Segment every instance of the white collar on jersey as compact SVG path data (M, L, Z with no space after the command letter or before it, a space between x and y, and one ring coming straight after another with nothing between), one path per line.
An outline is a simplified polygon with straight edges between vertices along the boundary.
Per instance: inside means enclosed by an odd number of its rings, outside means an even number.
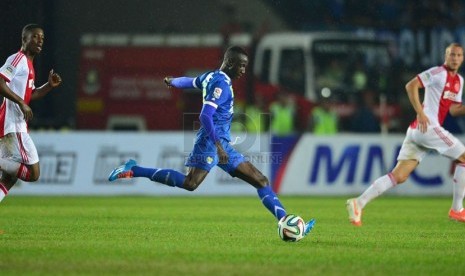
M224 75L229 82L231 82L231 80L229 76L224 72L220 70L218 70L219 72L220 73Z

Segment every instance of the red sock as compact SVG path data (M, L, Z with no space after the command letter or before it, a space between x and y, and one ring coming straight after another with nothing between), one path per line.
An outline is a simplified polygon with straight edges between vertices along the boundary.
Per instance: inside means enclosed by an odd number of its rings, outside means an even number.
M8 193L8 189L5 187L3 183L0 183L0 191L1 189L6 196Z

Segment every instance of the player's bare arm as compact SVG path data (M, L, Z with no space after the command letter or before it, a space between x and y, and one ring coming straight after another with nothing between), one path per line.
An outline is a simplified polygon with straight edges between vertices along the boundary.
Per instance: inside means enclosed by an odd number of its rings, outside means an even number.
M32 93L31 98L31 100L34 100L39 99L43 97L48 94L51 90L61 85L62 81L61 77L59 74L55 73L53 69L49 72L48 80L49 81L40 87L35 89L34 93Z
M419 89L423 87L421 83L418 79L419 78L415 77L409 81L406 85L405 88L410 102L412 106L417 114L418 125L418 129L423 133L426 132L428 124L430 123L428 118L424 112L423 109L420 99L419 94Z
M33 113L31 108L25 103L23 99L13 92L6 84L5 80L2 78L0 78L0 95L14 102L18 105L22 112L24 116L24 119L27 121L33 118Z
M464 116L465 114L465 106L460 103L457 103L450 106L449 113L453 116L455 117L460 116Z
M194 89L196 88L194 84L194 82L195 78L189 77L176 77L168 76L164 78L164 82L167 87L169 88L176 87L174 88L185 89Z

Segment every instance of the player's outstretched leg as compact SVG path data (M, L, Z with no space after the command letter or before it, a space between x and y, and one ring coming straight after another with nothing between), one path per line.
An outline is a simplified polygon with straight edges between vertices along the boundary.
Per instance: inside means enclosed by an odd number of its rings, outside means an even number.
M378 178L358 197L347 200L346 207L349 215L349 219L352 224L356 226L361 226L362 224L361 218L362 214L362 210L366 205L368 203L376 198L381 195L388 190L394 187L398 184L396 178L393 173L389 173ZM404 166L408 168L404 170L410 169L412 170L416 167L417 163L410 160L408 162L414 162L412 163L406 163L407 161L399 161L404 163L399 163L394 170L398 167Z
M146 168L138 166L135 160L130 159L124 164L116 168L110 173L109 177L109 181L113 181L117 179L129 178L136 177L144 177L156 182L170 186L183 188L183 184L186 177L185 175L177 171L170 169Z

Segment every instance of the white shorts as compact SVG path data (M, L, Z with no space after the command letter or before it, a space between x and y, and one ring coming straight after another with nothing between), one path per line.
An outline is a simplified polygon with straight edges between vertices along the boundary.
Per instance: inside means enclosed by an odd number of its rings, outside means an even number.
M429 151L434 150L440 154L455 160L459 158L465 151L465 145L449 132L440 126L429 126L427 132L423 133L417 129L408 128L407 132L400 151L397 160L417 160L419 163Z
M4 136L0 138L0 158L8 159L10 160L28 165L31 165L39 162L39 159L36 147L29 134L24 132L20 132L16 133L9 133Z

